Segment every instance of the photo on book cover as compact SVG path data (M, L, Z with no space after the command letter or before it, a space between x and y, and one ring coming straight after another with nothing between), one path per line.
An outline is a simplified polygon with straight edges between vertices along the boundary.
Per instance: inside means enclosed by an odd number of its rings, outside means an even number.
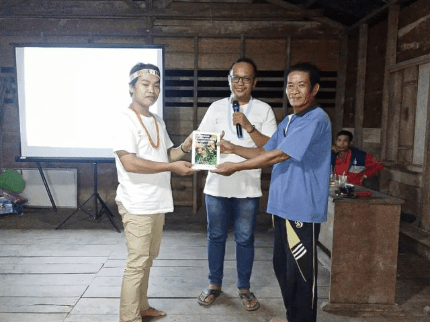
M206 170L210 170L215 168L218 163L219 159L220 152L220 148L217 144L221 138L219 133L204 132L194 131L193 133L192 156L192 160L193 168L197 169Z

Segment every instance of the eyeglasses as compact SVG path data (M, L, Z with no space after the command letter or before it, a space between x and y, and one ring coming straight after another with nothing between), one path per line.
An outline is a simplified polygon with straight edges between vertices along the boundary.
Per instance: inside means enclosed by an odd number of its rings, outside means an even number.
M230 80L235 83L238 83L241 79L244 84L249 84L253 82L254 77L246 76L240 77L242 76L229 76Z

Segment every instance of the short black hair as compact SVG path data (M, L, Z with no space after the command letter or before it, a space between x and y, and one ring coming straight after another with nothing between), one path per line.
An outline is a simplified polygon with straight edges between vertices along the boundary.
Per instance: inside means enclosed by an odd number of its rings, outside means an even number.
M309 63L300 63L290 67L290 68L287 74L287 78L291 72L296 71L307 72L309 76L311 87L311 89L313 89L315 85L320 83L320 74L319 69L315 66Z
M253 68L254 72L254 78L256 78L258 74L258 70L256 65L255 63L252 59L245 57L241 57L237 59L236 60L231 66L229 72L229 76L232 72L233 68L235 64L243 62L246 63L250 64Z
M135 64L130 71L129 75L131 75L137 71L141 70L142 69L151 69L156 70L160 75L160 71L159 69L156 65L150 64L140 63ZM133 87L136 83L138 78L137 78L130 82L130 86L132 86Z
M336 136L336 140L339 136L348 136L349 138L349 142L352 142L353 140L353 136L352 132L346 130L342 130L338 132Z

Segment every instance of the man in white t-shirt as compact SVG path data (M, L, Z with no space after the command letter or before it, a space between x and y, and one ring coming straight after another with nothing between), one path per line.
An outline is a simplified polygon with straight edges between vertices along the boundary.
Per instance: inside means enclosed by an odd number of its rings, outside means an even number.
M142 317L166 315L165 313L149 306L147 293L149 274L152 262L158 255L164 222L164 214L173 211L173 203L170 179L171 171L181 175L191 175L194 171L189 162L179 161L191 148L191 137L187 138L183 144L176 148L172 148L173 144L169 137L163 120L159 116L149 112L149 107L157 101L160 91L160 72L157 66L139 63L131 69L129 88L132 99L131 105L122 112L117 121L113 147L118 175L119 186L117 190L116 201L123 221L128 250L128 257L122 284L120 308L120 322L141 322Z
M209 274L209 286L205 288L198 298L198 304L206 306L211 305L221 292L225 247L230 222L232 222L236 247L237 272L238 276L237 285L239 295L246 310L255 310L259 308L258 300L250 290L250 280L254 258L254 232L256 216L259 210L259 200L262 194L261 189L261 170L240 171L228 178L211 172L208 173L204 190L207 215L207 243ZM224 139L246 147L262 147L276 130L277 126L274 114L270 106L262 101L252 98L251 94L257 82L257 68L254 62L247 58L239 58L231 67L229 75L229 82L232 93L231 97L222 99L211 104L200 125L198 130L209 132L225 132ZM219 162L239 162L245 160L239 156L222 154ZM237 101L240 107L239 111L234 112L232 107L233 101ZM243 137L239 138L237 133L236 124L242 127Z

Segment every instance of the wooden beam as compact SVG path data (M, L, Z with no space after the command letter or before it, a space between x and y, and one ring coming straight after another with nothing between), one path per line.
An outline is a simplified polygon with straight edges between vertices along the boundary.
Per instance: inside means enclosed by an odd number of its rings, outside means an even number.
M346 26L340 23L330 19L326 17L317 17L307 16L310 20L317 21L330 26L334 28L342 30L347 30ZM305 11L306 14L306 9L299 5L297 5L291 4L281 0L267 0L265 1L276 5L286 9L291 9L301 11Z
M131 0L124 0L124 2L132 8L136 10L140 10L144 9L136 2ZM146 3L145 6L146 8Z
M349 27L349 31L350 31L355 28L359 27L362 23L366 23L367 22L371 19L389 9L390 6L399 5L399 3L403 1L404 2L409 1L407 0L388 0L386 5L383 6L377 9L365 17L363 18L353 25Z
M368 29L368 24L362 24L360 27L359 38L358 59L357 72L356 95L356 101L354 123L355 123L354 140L354 145L358 147L358 148L362 148L363 140L363 131L364 109L365 87L367 56Z
M242 34L267 38L272 38L285 37L285 35L294 34L295 37L311 38L340 37L341 31L337 29L330 28L320 23L313 21L287 21L283 22L275 21L239 21L233 20L227 21L213 20L209 22L207 21L189 20L185 21L181 20L161 19L155 21L154 31L161 35L164 34L181 34L184 36L205 35L234 37L238 37Z
M211 19L226 20L230 19L239 20L260 20L299 21L303 20L308 16L322 16L320 9L310 10L294 10L279 8L279 10L273 10L273 4L230 4L208 3L181 3L173 2L167 8L161 7L161 3L153 2L152 4L149 2L142 6L138 3L130 0L126 1L127 6L121 6L116 2L96 1L89 6L78 4L74 1L65 0L60 2L51 2L48 9L42 6L38 3L33 5L20 8L0 8L0 17L6 17L29 18L33 17L56 18L66 18L81 17L82 19L89 18L101 18L99 17L121 19L153 16L159 18L164 18L181 20L190 19Z
M286 41L285 65L284 68L284 76L283 97L283 108L282 113L283 119L287 114L288 116L288 98L286 94L287 78L287 74L291 66L291 37L288 37Z
M154 7L159 8L166 8L173 3L173 0L153 0L153 3Z
M241 3L252 4L253 2L253 0L215 0L217 1L211 0L198 0L198 2L207 3L211 2L222 3L230 3L228 4L235 3ZM175 2L179 2L192 3L197 1L195 0L175 0Z
M418 65L426 64L426 63L430 62L430 54L426 54L428 55L425 55L408 60L394 65L388 67L388 71L392 73L406 68Z
M340 23L330 19L326 17L308 17L310 20L322 23L326 25L340 30L344 32L347 30L347 27L344 25Z
M240 39L241 37L240 50L240 57L245 57L246 53L246 48L245 35L243 34L241 34Z
M198 72L199 68L198 64L199 60L199 38L194 36L194 65L193 88L193 129L197 129L198 107ZM196 215L201 205L201 201L200 200L201 196L199 184L199 172L193 173L193 213Z
M348 33L345 32L342 37L340 44L340 48L339 69L337 77L336 90L335 115L334 125L332 132L333 138L334 140L336 135L343 127L344 107L345 99L346 79L346 75L348 52Z
M430 135L430 92L428 90L426 100L427 98L427 111L426 130L425 141L424 158L423 175L422 180L423 184L422 193L422 205L420 210L421 220L421 227L428 232L430 231L430 139L429 141Z
M183 18L193 17L197 18L226 19L234 17L237 20L256 20L254 19L267 20L276 19L283 20L303 20L307 15L312 16L320 16L321 14L320 10L294 10L282 8L278 10L273 10L273 5L261 3L262 4L230 4L208 3L194 3L190 4L180 3L173 3L168 9L160 10L153 12L158 17L185 17Z
M389 106L390 84L390 80L391 76L388 68L396 63L397 41L398 25L400 9L400 5L392 5L389 7L388 22L388 26L386 47L385 68L384 78L383 93L382 105L381 126L381 159L384 160L387 155L387 133L389 118Z
M303 11L304 9L297 5L292 4L284 1L282 0L266 0L266 2L282 7L282 8L294 10Z
M349 28L349 30L355 29L368 21L374 17L380 14L388 9L389 5L387 4L374 11L365 17L360 20Z
M306 8L308 8L312 6L317 0L307 0L304 4L303 6Z
M386 141L381 141L386 147L386 154L385 158L390 161L397 163L398 159L399 138L401 113L403 97L403 71L395 73L390 80L388 103L388 108L389 120L387 124L386 135Z

